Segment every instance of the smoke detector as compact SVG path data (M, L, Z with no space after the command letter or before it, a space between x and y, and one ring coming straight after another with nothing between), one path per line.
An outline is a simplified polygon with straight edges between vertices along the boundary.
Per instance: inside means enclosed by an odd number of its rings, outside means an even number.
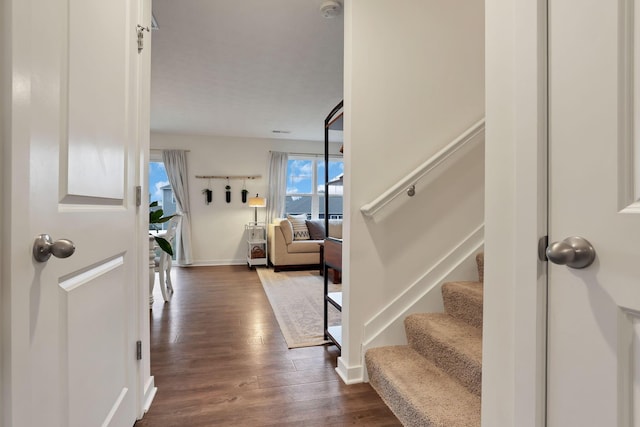
M326 0L321 3L320 10L324 18L332 18L336 17L340 15L342 11L342 1L338 0Z

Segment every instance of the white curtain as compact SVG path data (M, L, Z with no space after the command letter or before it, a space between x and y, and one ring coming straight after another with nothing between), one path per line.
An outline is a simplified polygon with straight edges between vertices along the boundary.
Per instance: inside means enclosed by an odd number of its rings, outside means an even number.
M162 155L169 182L172 188L176 202L177 212L183 216L176 234L175 244L176 248L176 260L179 265L188 265L192 264L191 234L190 215L190 207L188 183L188 175L186 151L180 150L165 150Z
M276 152L272 151L270 156L269 177L269 184L267 200L267 224L271 223L273 219L283 217L285 209L285 201L287 177L288 154L283 152Z

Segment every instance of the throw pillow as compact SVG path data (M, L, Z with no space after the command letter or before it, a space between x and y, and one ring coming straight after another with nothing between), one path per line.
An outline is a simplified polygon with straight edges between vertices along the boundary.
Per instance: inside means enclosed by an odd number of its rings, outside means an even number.
M293 240L309 240L310 238L306 223L306 214L302 214L298 215L287 215L287 218L291 223L293 227Z
M325 240L325 229L323 220L307 220L306 223L310 236L311 240Z

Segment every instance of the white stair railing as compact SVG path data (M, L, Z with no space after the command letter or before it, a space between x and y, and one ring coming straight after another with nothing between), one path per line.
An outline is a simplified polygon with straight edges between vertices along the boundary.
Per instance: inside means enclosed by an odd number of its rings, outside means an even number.
M419 181L428 176L433 172L439 169L440 166L458 159L472 147L484 140L485 120L483 118L468 129L457 138L425 162L383 193L373 201L362 206L359 210L366 216L371 217L385 206L405 192L411 198L415 193L415 186Z

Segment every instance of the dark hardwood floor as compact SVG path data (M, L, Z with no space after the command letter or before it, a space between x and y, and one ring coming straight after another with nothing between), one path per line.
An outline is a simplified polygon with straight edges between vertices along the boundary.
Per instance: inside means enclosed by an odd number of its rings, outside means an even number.
M358 425L367 426L401 426L399 422L368 384L344 385L334 370L338 354L334 346L320 346L288 350L256 272L244 266L208 267L176 268L173 272L175 295L170 303L165 305L158 290L155 294L155 301L151 315L151 372L154 376L158 392L148 413L136 423L136 427L187 426L330 426Z

